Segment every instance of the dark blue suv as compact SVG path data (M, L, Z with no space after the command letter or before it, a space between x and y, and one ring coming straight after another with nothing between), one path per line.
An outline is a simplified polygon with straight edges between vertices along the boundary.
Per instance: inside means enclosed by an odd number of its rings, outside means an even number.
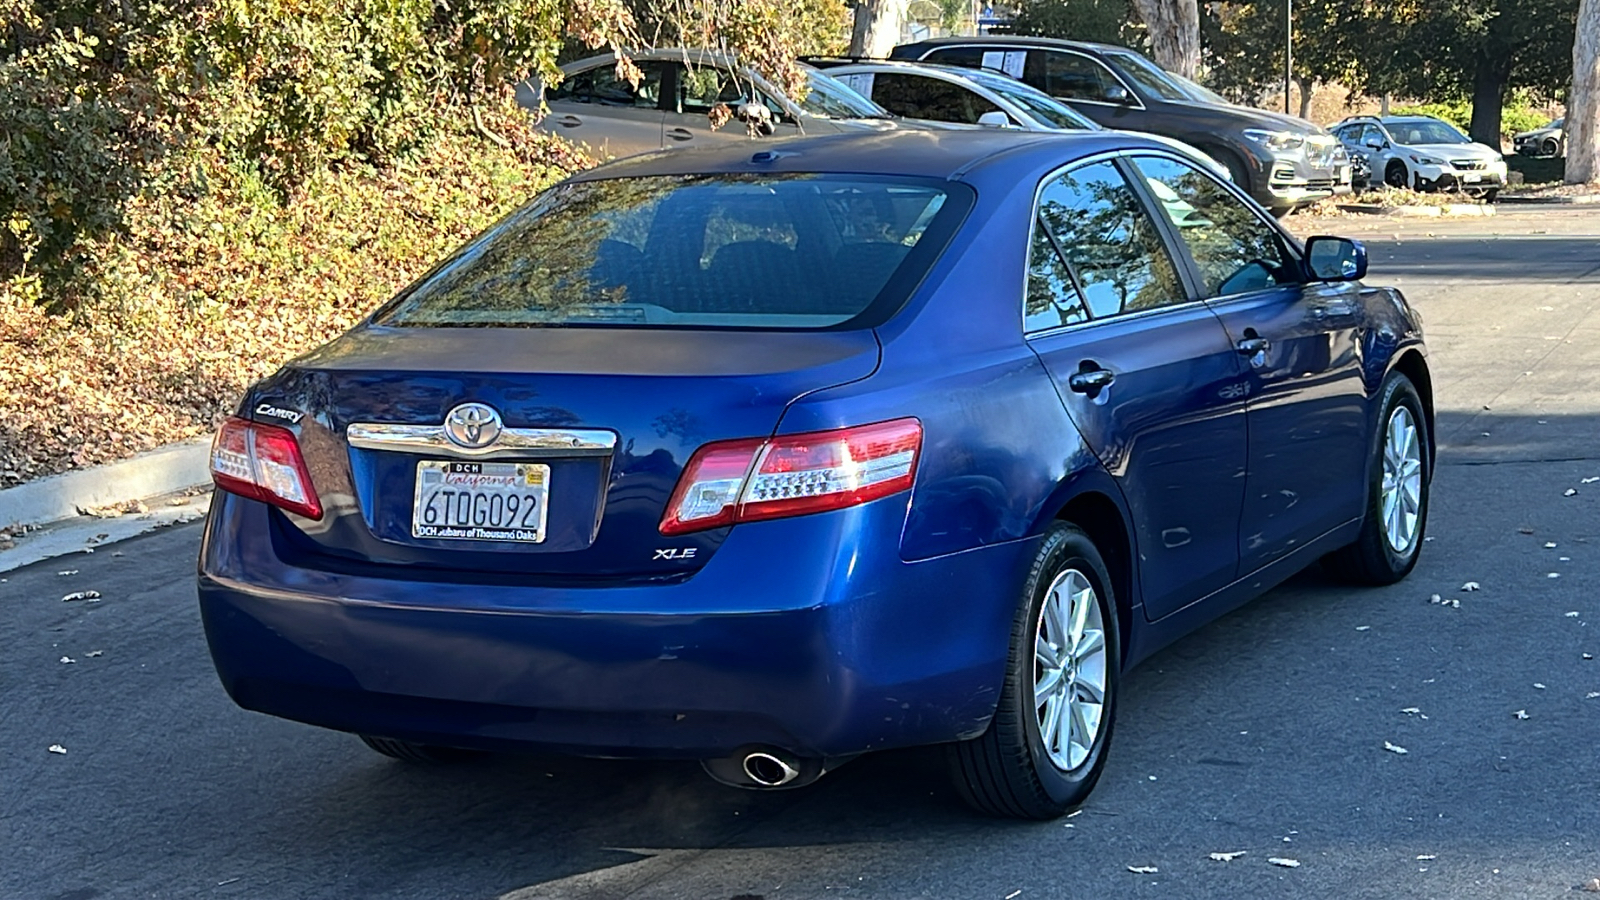
M254 386L214 442L215 497L200 553L199 602L217 672L243 707L360 735L378 752L418 761L496 750L700 759L719 781L750 788L797 787L862 752L942 742L963 796L988 813L1044 819L1081 803L1102 771L1123 672L1158 648L1320 560L1356 582L1391 583L1411 571L1422 545L1432 461L1430 382L1418 319L1395 289L1363 286L1364 251L1339 237L1299 243L1204 161L1168 143L1116 133L1033 134L975 131L817 137L634 158L575 175L506 217L344 335Z

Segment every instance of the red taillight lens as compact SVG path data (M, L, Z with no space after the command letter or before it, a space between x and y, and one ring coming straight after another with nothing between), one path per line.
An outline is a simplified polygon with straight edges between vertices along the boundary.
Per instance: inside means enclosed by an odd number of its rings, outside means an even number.
M691 457L663 516L659 531L667 536L743 522L802 515L861 504L908 489L913 483L922 437L920 421L909 418L863 426L772 438L722 442L705 445Z
M286 429L234 417L225 421L215 436L211 456L211 467L214 481L220 489L265 502L315 520L322 518L322 510L295 436Z

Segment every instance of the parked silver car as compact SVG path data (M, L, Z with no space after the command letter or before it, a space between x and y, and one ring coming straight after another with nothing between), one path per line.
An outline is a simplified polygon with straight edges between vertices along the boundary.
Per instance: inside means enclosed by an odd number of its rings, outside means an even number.
M968 68L887 61L833 61L818 59L812 62L826 69L829 75L897 116L972 126L1007 127L1030 131L1097 130L1101 126L1045 93L1004 74Z
M1333 126L1332 130L1349 149L1368 154L1373 177L1391 186L1427 190L1458 190L1492 201L1506 182L1507 168L1503 155L1496 149L1473 141L1448 122L1430 116L1396 116L1382 117L1360 116L1347 119Z
M538 112L541 96L548 109L537 127L583 145L599 157L620 157L647 151L805 134L890 130L904 126L882 108L812 67L805 67L810 90L797 102L764 78L726 56L695 50L670 49L636 53L630 57L644 75L636 86L617 74L615 57L605 54L563 65L564 80L546 90L536 82L518 85L518 101L526 108ZM732 120L718 121L718 106L735 116Z
M1518 154L1535 157L1565 157L1566 151L1564 132L1564 116L1541 128L1515 134L1513 138L1513 147Z

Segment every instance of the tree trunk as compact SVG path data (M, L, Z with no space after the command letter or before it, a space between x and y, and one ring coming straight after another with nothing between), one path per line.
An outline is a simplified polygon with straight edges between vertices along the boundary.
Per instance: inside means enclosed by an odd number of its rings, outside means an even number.
M1600 182L1600 121L1600 0L1580 0L1575 44L1573 52L1574 70L1571 90L1569 94L1565 125L1566 155L1565 181L1569 184L1584 184Z
M849 52L852 57L886 58L899 40L902 20L907 0L857 0Z
M1485 144L1498 150L1501 146L1501 132L1502 110L1508 81L1513 60L1509 52L1491 47L1479 52L1476 63L1469 134L1473 140Z
M1131 0L1148 33L1155 63L1168 71L1187 77L1193 77L1199 64L1199 13L1197 0Z
M1299 103L1299 117L1309 121L1312 109L1312 102L1314 97L1315 83L1314 79L1296 74L1293 79L1300 92Z

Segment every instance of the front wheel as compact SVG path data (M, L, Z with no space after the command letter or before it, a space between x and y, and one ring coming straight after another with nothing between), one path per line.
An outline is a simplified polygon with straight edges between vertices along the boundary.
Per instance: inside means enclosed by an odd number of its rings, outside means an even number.
M1367 486L1364 522L1355 542L1329 556L1324 563L1333 574L1355 582L1373 585L1393 584L1405 578L1417 564L1425 532L1431 481L1428 426L1422 403L1410 379L1396 371L1386 378L1381 395L1381 431L1376 435L1373 471Z
M1392 187L1405 189L1410 187L1410 180L1408 171L1404 163L1399 161L1393 161L1385 168L1385 183Z
M1100 777L1112 729L1121 661L1115 602L1103 559L1087 535L1072 524L1056 523L1045 536L1016 608L1006 675L994 718L982 736L951 745L948 758L956 790L970 806L989 815L1039 820L1055 818L1083 803Z

